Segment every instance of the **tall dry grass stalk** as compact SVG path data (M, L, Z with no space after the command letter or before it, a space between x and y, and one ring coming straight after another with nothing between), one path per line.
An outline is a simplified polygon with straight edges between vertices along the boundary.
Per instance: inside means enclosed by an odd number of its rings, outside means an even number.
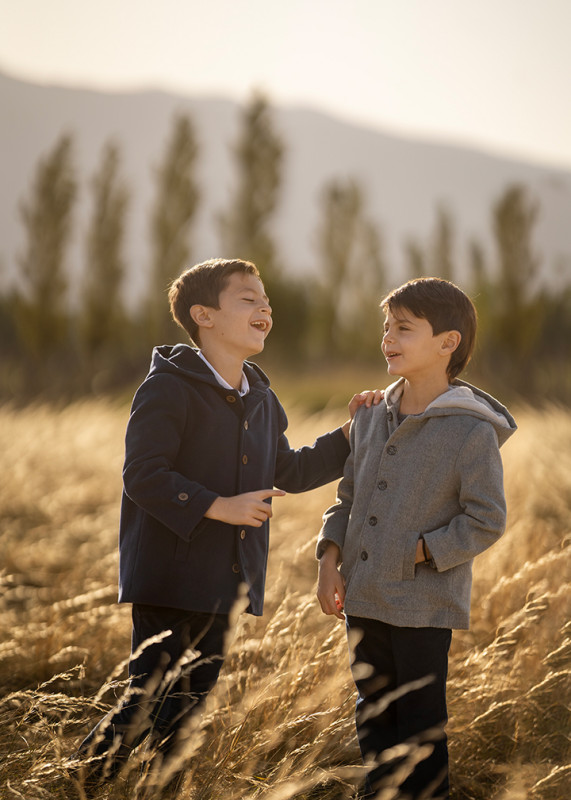
M122 447L127 408L103 401L86 401L58 410L43 407L0 410L0 515L2 522L0 677L3 689L0 704L0 798L36 799L81 797L81 787L68 778L66 760L90 725L117 702L124 690L130 630L129 608L116 606L117 535ZM541 411L523 409L516 415L521 429L504 448L509 516L508 530L500 542L476 563L471 631L455 633L450 663L449 692L451 764L454 800L564 800L571 795L570 747L571 657L569 542L571 538L571 412L556 407ZM316 569L313 552L322 511L334 500L334 485L276 502L265 614L262 619L241 615L220 681L186 744L187 773L179 797L195 800L286 800L350 798L362 772L353 725L354 696L343 627L320 613L314 595ZM153 796L153 788L166 780L142 747L116 782L100 792L102 797L139 800ZM291 413L291 441L298 444L341 422L343 413L331 412L312 417Z

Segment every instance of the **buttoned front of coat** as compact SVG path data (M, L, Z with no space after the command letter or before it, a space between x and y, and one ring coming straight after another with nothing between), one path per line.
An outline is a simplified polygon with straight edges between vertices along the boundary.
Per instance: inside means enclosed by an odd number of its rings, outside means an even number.
M123 494L120 529L120 601L151 604L196 611L229 613L239 593L240 584L247 586L251 613L262 614L269 527L267 520L260 528L230 525L203 516L217 497L277 487L293 493L310 489L340 477L349 448L341 429L320 437L313 446L292 450L286 437L287 418L264 373L253 364L244 365L251 389L244 397L219 385L212 373L190 346L155 348L151 371L135 395L127 428Z
M495 399L458 380L452 388L422 414L408 417L398 426L397 419L400 381L387 391L385 403L358 412L351 428L351 450L338 491L338 502L325 513L317 553L320 557L327 540L334 541L342 551L342 573L346 582L345 610L348 614L376 619L398 626L468 628L473 558L497 540L505 528L505 507L502 465L498 446L516 429L512 417ZM423 535L435 561L436 569L427 564L414 565L419 536Z

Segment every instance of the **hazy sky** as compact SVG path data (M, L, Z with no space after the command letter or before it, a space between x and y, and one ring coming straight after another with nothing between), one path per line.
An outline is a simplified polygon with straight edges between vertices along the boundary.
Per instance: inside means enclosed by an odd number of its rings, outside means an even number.
M273 103L312 106L358 122L413 136L430 136L560 165L571 168L571 0L0 0L0 68L16 75L37 80L107 88L161 87L186 93L219 94L243 101L254 87L264 89Z

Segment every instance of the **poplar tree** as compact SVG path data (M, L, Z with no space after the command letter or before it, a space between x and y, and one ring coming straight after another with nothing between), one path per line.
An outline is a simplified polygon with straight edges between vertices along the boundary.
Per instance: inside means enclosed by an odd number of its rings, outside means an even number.
M431 274L435 276L449 281L453 281L453 248L454 234L452 216L448 209L444 205L439 205L437 209L437 214L435 230L432 239L432 243L430 255L431 269Z
M260 271L269 294L280 281L277 251L270 229L271 220L277 208L281 184L284 149L282 142L275 129L269 103L263 94L256 92L242 112L240 130L233 148L237 177L234 192L228 209L219 215L219 228L223 251L227 257L238 258L253 261Z
M217 215L222 252L225 256L253 261L259 270L277 322L264 351L279 354L281 358L292 360L302 357L307 347L307 327L309 323L310 306L307 282L298 281L290 275L286 275L271 228L279 203L285 149L275 125L269 100L261 93L256 91L241 112L239 132L232 149L236 174L234 186L227 209Z
M471 295L477 310L478 320L478 331L477 335L475 359L486 361L490 351L493 320L492 322L494 287L487 273L485 252L480 242L475 238L471 238L468 243L468 264L470 275Z
M408 274L408 279L414 279L422 277L425 273L425 254L422 246L416 238L412 236L408 236L404 242L405 265L405 269Z
M322 221L317 233L317 243L321 265L322 287L320 294L320 312L318 316L318 352L325 353L329 350L337 354L342 351L345 334L345 325L342 319L343 307L347 300L347 286L350 267L357 234L358 222L362 207L362 192L356 181L350 180L346 182L334 179L325 186L322 195Z
M179 334L171 319L167 299L168 286L184 269L191 266L191 230L199 202L199 192L194 176L198 150L193 124L187 115L180 114L174 117L171 131L162 161L156 171L156 196L151 219L152 259L149 287L148 318L145 322L153 345L170 341Z
M84 352L90 360L113 346L118 347L124 332L125 316L121 294L121 289L125 271L125 262L123 252L126 212L128 204L128 192L120 175L120 150L114 142L106 143L102 152L99 170L92 178L91 187L93 198L92 215L87 235L86 258L86 270L84 278L79 329Z
M320 258L322 283L317 321L317 350L325 353L365 355L372 349L378 351L378 340L375 335L380 329L378 305L382 297L385 276L380 235L376 227L366 216L363 189L355 179L341 180L334 179L325 186L322 197L322 221L318 230L317 243Z
M541 322L539 305L533 301L534 284L538 274L539 260L533 245L533 235L540 208L529 196L525 186L517 184L508 187L493 207L493 229L498 259L498 277L496 286L494 311L496 334L499 346L512 360L527 355L538 335Z
M72 231L72 212L77 193L77 185L73 160L73 141L70 134L61 136L49 153L39 161L33 181L29 198L20 204L20 216L26 232L25 249L18 259L22 280L22 292L18 300L16 311L21 340L27 353L37 360L50 356L58 350L66 339L69 314L68 302L68 278L66 274L66 254Z
M379 358L383 315L380 309L380 302L388 291L383 240L379 228L369 219L364 218L361 223L359 255L354 264L354 280L353 307L351 315L351 323L352 329L350 339L353 353L358 356Z

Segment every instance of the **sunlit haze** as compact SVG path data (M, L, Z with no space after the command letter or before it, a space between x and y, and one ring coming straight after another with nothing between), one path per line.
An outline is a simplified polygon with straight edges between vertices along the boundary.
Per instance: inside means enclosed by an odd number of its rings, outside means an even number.
M291 0L281 3L264 0L100 0L96 3L79 0L0 0L1 35L0 69L23 79L111 89L163 88L189 94L216 94L243 101L254 87L264 89L274 104L311 106L357 122L415 137L430 137L571 168L571 50L568 39L571 28L571 3L566 0L364 0Z

